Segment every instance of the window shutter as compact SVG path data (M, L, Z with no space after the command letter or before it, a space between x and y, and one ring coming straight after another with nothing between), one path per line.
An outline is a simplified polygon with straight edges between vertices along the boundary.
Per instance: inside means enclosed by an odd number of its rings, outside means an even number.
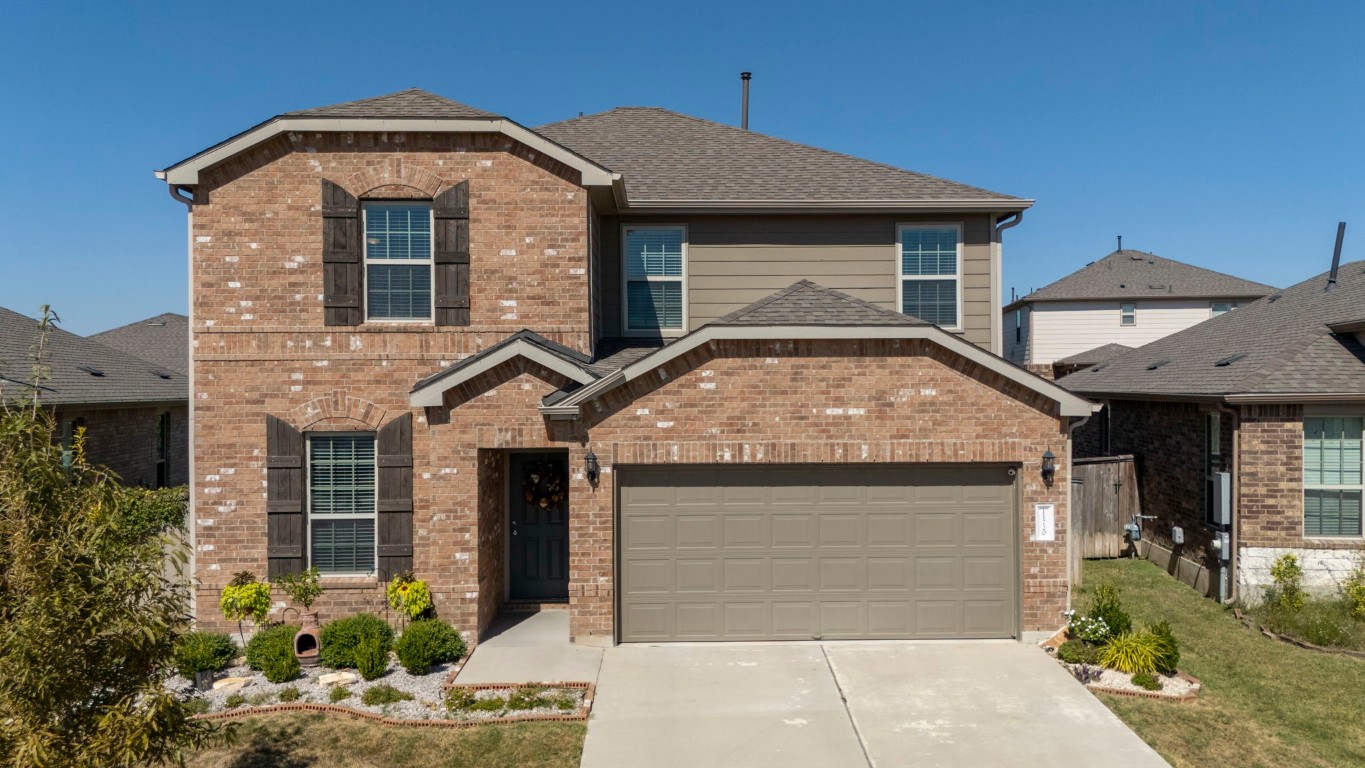
M268 580L281 575L301 572L305 568L306 532L303 485L303 467L304 441L302 433L283 420L266 415L267 452Z
M435 323L439 326L468 326L470 322L470 278L468 181L463 181L439 193L433 200L433 215L435 226L434 260L435 278Z
M377 433L377 468L378 474L377 539L378 571L380 580L388 581L398 574L412 569L413 527L412 523L413 501L412 413L406 413L384 425Z
M359 224L359 207L357 199L339 185L324 179L322 183L323 247L325 326L354 326L362 323L361 291L363 286Z

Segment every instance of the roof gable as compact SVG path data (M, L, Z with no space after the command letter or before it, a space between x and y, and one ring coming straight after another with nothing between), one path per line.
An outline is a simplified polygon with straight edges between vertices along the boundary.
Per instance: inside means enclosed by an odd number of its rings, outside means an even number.
M309 117L320 118L339 117L362 118L494 118L498 115L416 88L411 88L404 91L330 105L284 113L284 117Z
M1010 307L1032 302L1096 299L1153 298L1247 298L1264 296L1276 291L1274 287L1136 250L1120 250L1112 253L1012 303Z
M743 326L802 325L847 326L891 326L930 325L912 316L888 310L844 293L820 286L810 280L802 280L789 287L715 320L712 324Z
M89 338L105 345L179 373L188 373L188 320L186 316L173 313L164 313L157 316L91 335Z

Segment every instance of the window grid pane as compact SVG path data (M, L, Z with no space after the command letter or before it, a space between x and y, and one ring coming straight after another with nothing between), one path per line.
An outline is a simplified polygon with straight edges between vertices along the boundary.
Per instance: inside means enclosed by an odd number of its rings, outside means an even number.
M309 438L309 515L311 546L311 563L324 573L367 573L375 569L375 543L376 471L375 440L373 435L331 435L319 434Z
M679 228L669 229L650 228L646 229L628 229L626 233L626 268L628 277L680 277L682 273L683 230Z
M1362 418L1307 418L1304 422L1304 480L1306 485L1360 485L1362 481Z
M366 241L366 258L373 260L385 259L430 260L432 251L430 213L428 207L413 205L371 205L365 207Z
M628 298L627 317L628 328L633 330L656 329L682 329L682 290L681 281L630 281L627 287Z
M343 519L339 520L318 520L312 524L312 565L322 573L368 573L375 570L374 522L370 520Z
M424 265L370 264L367 269L367 305L369 319L422 319L431 317L431 268Z
M902 276L955 276L957 272L957 255L958 235L956 227L945 228L909 228L901 230L901 248Z
M1304 508L1304 533L1305 537L1324 536L1342 536L1357 537L1362 535L1362 492L1358 490L1321 490L1309 489L1305 491Z
M941 327L956 327L958 323L957 316L957 286L955 280L903 280L902 285L902 309L904 313Z

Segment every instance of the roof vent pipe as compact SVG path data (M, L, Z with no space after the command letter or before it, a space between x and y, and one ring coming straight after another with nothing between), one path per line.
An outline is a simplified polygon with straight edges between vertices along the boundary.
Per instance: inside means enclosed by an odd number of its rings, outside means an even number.
M749 118L749 86L752 72L741 72L742 88L741 129L748 131Z
M1331 267L1326 287L1324 292L1332 292L1336 287L1337 279L1346 223L1344 221L1338 223L1336 239Z

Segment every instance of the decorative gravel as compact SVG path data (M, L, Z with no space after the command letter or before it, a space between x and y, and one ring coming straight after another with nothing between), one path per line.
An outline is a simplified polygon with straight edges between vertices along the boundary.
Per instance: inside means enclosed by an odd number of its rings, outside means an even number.
M1157 674L1156 678L1163 685L1159 691L1149 691L1131 682L1131 675L1113 670L1103 669L1098 679L1094 679L1086 686L1091 687L1100 687L1146 694L1159 694L1164 696L1179 697L1196 690L1197 686L1185 678L1174 675ZM1063 664L1070 670L1082 665ZM1091 668L1098 668L1091 664Z

